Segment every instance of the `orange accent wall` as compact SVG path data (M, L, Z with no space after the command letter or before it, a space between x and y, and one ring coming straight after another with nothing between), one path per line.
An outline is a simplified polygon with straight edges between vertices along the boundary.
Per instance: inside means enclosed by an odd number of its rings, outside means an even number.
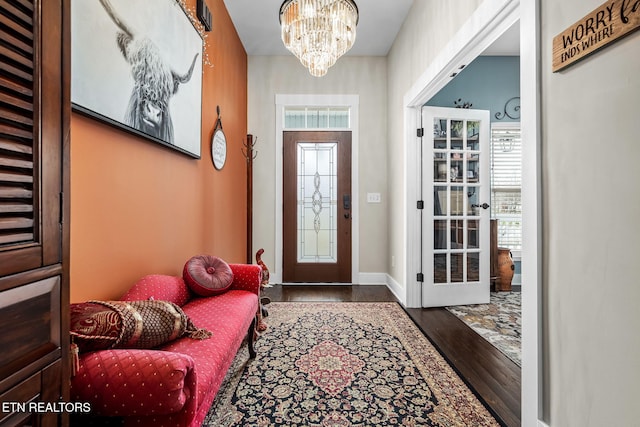
M213 30L207 33L205 48L213 68L203 64L203 81L201 159L197 160L149 140L132 135L97 120L73 112L71 123L71 303L92 299L115 299L121 296L134 281L147 274L163 274L180 275L184 264L189 257L202 253L217 255L229 262L244 262L246 254L246 162L241 150L247 131L247 56L224 5L223 0L207 0L213 19ZM222 171L214 170L210 154L210 141L217 117L216 108L219 104L227 142L227 159ZM195 0L186 0L188 7L195 13Z

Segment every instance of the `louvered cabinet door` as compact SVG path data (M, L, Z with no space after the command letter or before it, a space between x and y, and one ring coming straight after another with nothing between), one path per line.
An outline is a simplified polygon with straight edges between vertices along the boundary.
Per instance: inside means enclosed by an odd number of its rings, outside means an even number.
M61 68L60 5L58 1L11 0L3 0L0 4L0 126L0 276L61 262L61 172L62 110L60 105L62 82ZM38 64L45 64L41 71Z
M68 34L69 0L0 0L0 326L0 402L57 402L68 399L68 245L68 222L61 213L69 211L69 203L62 195L69 188L68 177L69 98ZM23 425L52 426L65 424L65 417L55 413L26 413L1 405L0 425Z

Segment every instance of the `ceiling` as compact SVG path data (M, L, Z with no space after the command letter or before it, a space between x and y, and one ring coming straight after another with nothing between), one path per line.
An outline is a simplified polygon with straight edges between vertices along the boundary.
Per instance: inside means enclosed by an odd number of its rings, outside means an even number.
M281 40L278 15L282 0L223 0L248 55L290 55L289 51L285 48ZM358 23L356 40L353 47L347 54L353 56L386 56L390 49L414 1L415 0L361 0L357 2L360 18ZM511 29L484 53L484 55L519 55L519 29Z

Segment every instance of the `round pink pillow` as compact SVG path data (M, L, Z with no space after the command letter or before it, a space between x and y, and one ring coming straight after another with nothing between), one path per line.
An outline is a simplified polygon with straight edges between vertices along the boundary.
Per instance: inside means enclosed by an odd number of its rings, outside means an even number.
M233 281L233 272L227 263L220 258L208 255L199 255L193 257L186 262L183 271L183 278L188 287L196 294L202 296L210 296L223 293L229 288Z

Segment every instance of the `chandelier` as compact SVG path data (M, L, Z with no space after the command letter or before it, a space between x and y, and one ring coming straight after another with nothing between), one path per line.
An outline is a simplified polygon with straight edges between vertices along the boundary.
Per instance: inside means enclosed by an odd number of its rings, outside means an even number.
M281 28L281 34L285 47L294 54L313 76L318 77L325 75L330 67L344 54L352 47L356 37L356 28L359 17L357 6L353 0L285 0L280 8L279 17Z

